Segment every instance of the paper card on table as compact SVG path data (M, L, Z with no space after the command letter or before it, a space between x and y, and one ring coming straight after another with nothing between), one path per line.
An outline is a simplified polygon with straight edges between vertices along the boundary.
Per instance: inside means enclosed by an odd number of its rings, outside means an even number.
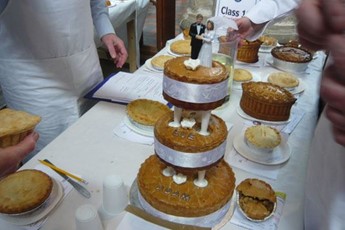
M285 204L286 195L283 193L278 192L280 193L276 193L277 197L277 205L276 210L273 216L267 220L262 222L253 222L247 219L240 211L238 206L236 206L234 213L230 221L232 223L236 225L247 229L266 230L274 230L278 229L279 222L282 215L284 206Z
M253 162L243 157L240 154L239 155L233 147L229 154L227 157L227 162L232 166L243 170L257 175L263 177L275 180L277 179L281 166L279 165L264 165Z
M167 228L162 227L147 221L131 213L127 212L126 213L124 217L121 221L117 228L118 229L132 229L151 230L163 230Z
M154 142L154 138L149 136L145 136L140 134L133 131L122 121L121 122L114 130L114 134L122 138L126 139L130 141L148 145L152 145Z
M110 76L100 83L93 89L85 95L85 98L101 100L112 102L125 104L136 99L143 98L159 101L165 104L168 102L163 99L162 93L162 78L158 78L157 76L148 74L137 74L122 72L118 72L118 73Z
M291 134L296 127L302 119L305 114L305 112L296 109L291 112L290 120L288 123L276 125L274 124L267 124L272 127L273 127L282 132L287 134ZM253 121L246 120L244 124L245 124L245 127L248 127L253 125Z

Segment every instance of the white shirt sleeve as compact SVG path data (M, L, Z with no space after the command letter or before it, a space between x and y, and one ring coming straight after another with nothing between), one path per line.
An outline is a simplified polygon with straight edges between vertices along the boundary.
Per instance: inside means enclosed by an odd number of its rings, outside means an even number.
M94 25L98 36L101 38L105 35L111 33L115 34L115 31L110 21L109 16L108 9L105 4L105 1L95 0L90 0L91 11Z
M273 24L285 17L293 13L294 9L297 7L301 0L261 0L251 9L246 13L245 17L249 18L253 23L258 24L267 23L256 35L251 38L247 38L250 40L253 40L261 35L268 26Z

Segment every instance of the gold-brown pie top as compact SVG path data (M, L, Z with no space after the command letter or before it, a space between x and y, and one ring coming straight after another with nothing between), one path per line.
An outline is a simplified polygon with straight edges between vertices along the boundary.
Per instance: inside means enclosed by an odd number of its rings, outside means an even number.
M199 134L200 129L201 125L201 118L195 118L196 122L192 128L181 127L172 127L168 124L174 120L173 116L173 112L172 112L161 117L157 122L154 129L154 133L156 138L160 143L173 149L179 151L190 153L198 153L208 151L218 146L223 143L226 139L228 132L224 121L215 115L211 115L208 128L209 135L203 135Z
M164 74L170 78L174 79L178 81L191 83L204 84L208 84L217 83L226 80L228 77L228 72L225 67L225 66L220 63L216 61L212 61L212 67L210 68L203 66L198 66L196 70L191 70L186 68L183 62L191 57L178 57L165 62Z
M259 38L259 39L262 43L262 45L269 46L276 46L278 41L277 40L276 38L270 36L264 35Z
M23 111L19 111L7 108L0 110L0 137L17 134L34 129L35 126L40 122L41 118L38 116L27 113Z
M250 82L246 83L242 83L242 88L244 93L247 93L252 97L271 103L277 103L275 104L284 103L293 103L297 100L296 99L289 91L279 86L266 82Z
M278 59L289 62L300 63L304 63L308 62L312 60L312 54L308 51L302 48L292 47L283 46L281 47L276 47L271 50L271 52L272 56Z
M299 81L298 78L293 75L294 74L283 72L274 72L276 73L271 73L268 78L268 82L277 85L281 87L287 88L291 88L295 87L299 85Z
M138 99L131 102L127 105L127 113L129 117L130 118L134 121L140 124L149 126L153 126L159 118L165 114L170 113L170 111L169 107L157 101L155 101L147 99Z
M167 167L156 155L151 155L141 166L137 177L138 187L141 194L148 203L156 209L168 214L177 216L190 217L203 216L215 212L225 205L231 198L235 187L235 176L230 166L223 160L222 160L213 167L206 170L206 179L209 184L205 187L197 187L193 182L197 177L197 171L187 175L187 181L182 184L176 184L173 180L173 178L162 175L162 171Z
M233 80L236 81L241 82L253 80L251 79L253 78L251 72L245 69L240 68L236 68L234 71L234 76Z
M267 183L261 180L257 179L250 178L241 182L236 188L239 193L239 201L240 207L249 218L257 220L262 220L268 216L274 211L274 207L277 199L274 191L271 186Z
M175 57L168 55L159 55L152 58L151 63L151 64L154 68L163 70L164 69L164 65L166 61L171 59Z
M179 40L172 42L170 46L170 50L174 53L181 55L187 55L191 54L191 49L190 40Z
M11 214L18 214L32 210L36 208L42 204L49 196L52 190L53 182L51 178L46 174L38 170L22 170L15 173L9 175L0 180L0 213Z
M246 129L245 134L245 138L252 144L260 148L273 148L277 146L281 143L281 136L278 130L272 127L264 125L255 125L257 126L252 126Z

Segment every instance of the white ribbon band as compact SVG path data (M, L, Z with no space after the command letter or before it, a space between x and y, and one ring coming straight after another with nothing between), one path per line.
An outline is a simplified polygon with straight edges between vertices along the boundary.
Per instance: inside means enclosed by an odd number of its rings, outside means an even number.
M224 217L230 208L231 200L227 203L220 209L213 213L209 214L205 216L197 217L181 217L168 214L162 212L156 209L149 204L142 196L138 190L138 197L140 204L145 211L157 217L173 222L190 225L197 226L206 227L210 227L210 228L221 222Z
M154 146L156 154L162 159L167 162L171 164L179 167L190 168L196 168L208 166L214 163L220 159L225 153L226 143L226 139L222 144L215 148L211 150L203 152L195 153L188 153L175 150L168 147L162 144L155 138L154 141Z
M193 103L209 103L213 102L218 101L226 97L228 92L228 82L229 78L221 82L213 84L196 84L177 81L168 77L164 75L163 80L163 91L169 96L177 100Z

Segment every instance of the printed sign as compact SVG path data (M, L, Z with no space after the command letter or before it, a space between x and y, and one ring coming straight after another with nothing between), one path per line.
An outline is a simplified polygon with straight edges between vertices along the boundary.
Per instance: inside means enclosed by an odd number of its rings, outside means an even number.
M256 4L261 0L217 0L215 11L215 16L223 16L228 17L233 19L240 18L246 15L247 12Z

